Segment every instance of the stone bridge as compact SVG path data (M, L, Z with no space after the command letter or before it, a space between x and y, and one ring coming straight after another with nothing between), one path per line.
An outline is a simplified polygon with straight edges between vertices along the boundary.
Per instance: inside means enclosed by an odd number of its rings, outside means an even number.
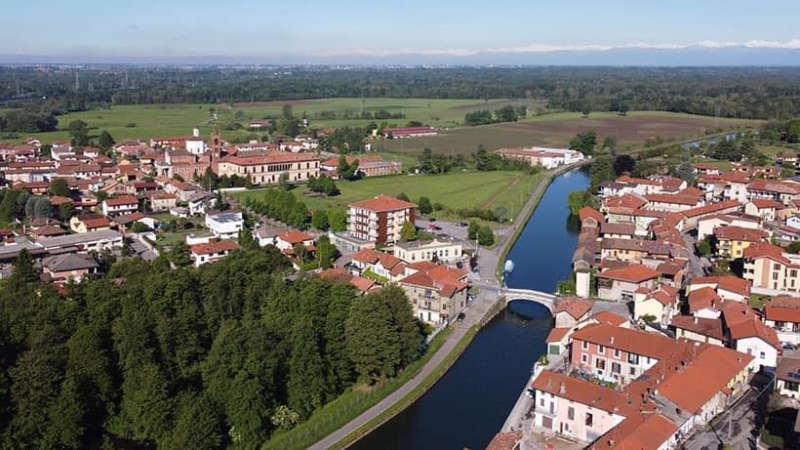
M506 306L510 302L516 300L526 300L535 302L547 307L552 316L553 311L558 300L558 296L548 293L532 290L522 289L504 288L499 292L505 299Z

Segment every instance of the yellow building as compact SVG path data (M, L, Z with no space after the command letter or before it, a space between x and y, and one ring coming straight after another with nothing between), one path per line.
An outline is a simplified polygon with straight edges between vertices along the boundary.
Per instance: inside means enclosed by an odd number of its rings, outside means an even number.
M738 259L743 257L745 249L755 242L767 242L768 236L766 232L756 229L751 229L734 226L717 227L714 231L717 242L716 246L718 255L728 259Z

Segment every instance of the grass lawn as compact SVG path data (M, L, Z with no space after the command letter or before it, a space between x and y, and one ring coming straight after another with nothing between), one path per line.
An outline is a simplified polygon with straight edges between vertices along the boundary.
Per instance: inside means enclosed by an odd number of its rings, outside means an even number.
M750 306L754 308L761 309L763 306L763 302L765 298L769 298L769 296L764 296L756 294L751 294L748 302Z
M157 236L156 244L162 247L168 246L169 248L179 242L184 241L186 236L192 234L199 234L205 231L201 228L195 228L191 229L167 233L159 233Z
M426 196L434 203L440 203L451 210L463 208L478 208L495 210L505 208L505 217L514 218L544 175L542 174L531 175L518 171L471 172L457 172L440 175L403 175L387 177L369 178L352 182L336 182L342 194L329 198L308 197L303 194L304 186L297 186L293 192L311 209L328 208L338 206L345 206L353 202L371 198L382 193L393 196L404 193L414 202L421 196ZM247 197L260 198L263 188L231 194L241 200ZM442 211L432 215L439 217L454 217L452 212Z
M415 376L430 359L441 347L453 329L448 328L435 337L422 357L409 365L398 377L384 381L383 383L369 390L354 388L350 389L318 410L305 422L286 432L275 435L262 446L262 450L277 449L299 449L306 448L333 432L376 404Z
M758 144L757 147L758 150L768 156L773 157L781 153L796 153L799 151L796 149L791 147L785 146L776 145Z

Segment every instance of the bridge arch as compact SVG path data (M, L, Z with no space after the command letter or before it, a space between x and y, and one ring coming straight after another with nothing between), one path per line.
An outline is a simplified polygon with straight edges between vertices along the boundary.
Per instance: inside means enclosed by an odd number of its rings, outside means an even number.
M509 303L516 300L522 300L535 302L546 307L552 316L556 305L558 301L558 297L553 294L537 291L524 289L504 288L500 292L504 299L505 306L508 306Z

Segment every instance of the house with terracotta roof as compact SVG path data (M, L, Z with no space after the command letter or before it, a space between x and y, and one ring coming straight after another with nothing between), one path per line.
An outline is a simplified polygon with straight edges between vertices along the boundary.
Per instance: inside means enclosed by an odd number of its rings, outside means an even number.
M580 367L607 382L619 383L624 385L637 378L643 373L655 365L659 360L667 358L671 353L674 341L663 335L601 324L585 326L572 334L572 339L570 361L574 367Z
M645 317L654 318L654 321L664 324L668 324L674 315L678 314L678 293L679 289L669 285L662 284L653 289L640 289L635 292L634 301L634 319L643 321Z
M586 206L580 210L579 214L579 218L581 222L581 228L595 228L599 227L603 223L605 219L602 213L590 207Z
M167 211L177 205L178 197L177 195L163 191L154 191L149 196L150 206L153 212L160 212Z
M128 195L126 196L122 196L106 199L102 202L101 206L103 214L107 217L112 217L125 214L129 214L138 211L139 205L138 197Z
M358 291L360 295L363 295L374 290L379 289L379 287L375 281L356 275L351 274L344 268L337 267L324 270L319 274L323 278L331 279L343 282L348 283L354 287Z
M697 237L698 241L705 239L706 237L714 235L714 230L720 227L733 226L754 230L760 229L761 220L757 217L739 213L730 213L728 214L716 214L700 218L697 222Z
M606 300L625 302L634 301L634 296L636 291L642 288L649 289L653 288L659 275L658 271L646 266L638 264L604 271L597 274L597 289L599 298Z
M755 287L791 292L800 292L800 255L786 252L781 248L765 242L752 244L744 252L743 258L744 260L743 277Z
M705 286L693 290L688 292L687 301L689 314L695 317L708 318L715 319L719 318L721 313L720 306L723 300L717 293L715 289L711 287Z
M783 181L761 179L751 181L747 186L747 190L750 200L759 199L771 199L787 206L791 201L800 199L800 183L789 180L781 180Z
M546 339L547 349L547 354L551 356L557 356L563 354L567 350L573 329L570 327L553 327L550 331Z
M782 353L782 347L775 330L766 325L754 314L731 323L727 311L723 309L723 314L728 330L728 336L732 347L738 351L755 357L748 367L755 371L767 369L774 369L777 365L778 356Z
M294 247L297 245L301 245L305 247L308 252L313 252L314 250L315 237L307 233L292 229L277 236L275 246L284 253L289 254L294 254Z
M731 275L725 275L721 276L716 276L696 277L691 279L686 289L687 295L693 291L705 287L711 287L724 300L730 300L745 303L749 301L750 293L750 282L744 279Z
M715 229L714 234L716 241L716 253L721 257L731 260L743 257L745 249L753 243L763 242L767 242L769 237L767 233L759 229L751 229L734 226L723 226Z
M69 225L71 230L76 233L87 233L97 231L110 229L111 223L107 217L97 214L88 213L74 216L70 220Z
M787 342L796 345L800 345L800 297L784 296L777 296L771 298L764 302L764 323L775 330L781 342Z
M401 259L387 253L368 248L357 251L352 256L351 264L357 268L362 274L367 271L373 273L390 281L397 281L411 274L414 270L405 263Z
M771 199L766 199L756 198L745 204L744 211L746 214L759 217L767 221L775 221L777 217L777 212L787 208L784 204Z
M698 195L678 194L646 194L647 205L644 207L651 210L677 212L691 209L695 207L703 206L705 202L703 197Z
M722 323L720 319L707 318L695 316L688 316L685 315L673 317L670 324L670 328L674 330L676 339L685 339L708 344L720 346L725 346L725 337L723 332Z
M606 379L608 367L619 372L616 388L604 387L581 378L545 370L530 384L534 392L533 426L535 432L557 433L576 440L592 450L649 449L667 450L675 447L696 428L704 425L727 408L734 396L746 387L748 376L747 367L753 357L720 346L672 340L661 335L639 331L597 325L584 328L574 333L571 347L573 367L580 367Z
M523 433L520 431L509 431L507 432L500 432L496 434L487 446L486 450L520 450L522 437Z
M594 302L588 299L580 297L564 297L557 302L553 311L553 315L555 319L555 328L569 328L586 319L590 316Z
M237 243L233 241L211 241L206 243L191 245L190 250L191 259L195 267L199 267L204 264L215 262L227 256L233 251L239 248Z
M595 323L625 328L631 328L631 324L627 317L615 313L608 310L604 310L596 313L589 317L587 324Z
M382 244L400 241L400 234L403 224L408 221L414 224L416 205L384 194L380 194L374 198L350 204L348 210L348 235L362 240Z
M466 306L468 285L467 280L468 271L464 270L425 262L412 265L416 271L397 282L402 287L409 299L415 316L425 323L440 324L456 318Z
M686 230L692 230L698 227L698 221L705 217L717 214L725 214L738 212L741 206L740 202L736 200L727 200L714 203L710 203L703 206L698 207L683 211L680 213L685 217L684 226Z

